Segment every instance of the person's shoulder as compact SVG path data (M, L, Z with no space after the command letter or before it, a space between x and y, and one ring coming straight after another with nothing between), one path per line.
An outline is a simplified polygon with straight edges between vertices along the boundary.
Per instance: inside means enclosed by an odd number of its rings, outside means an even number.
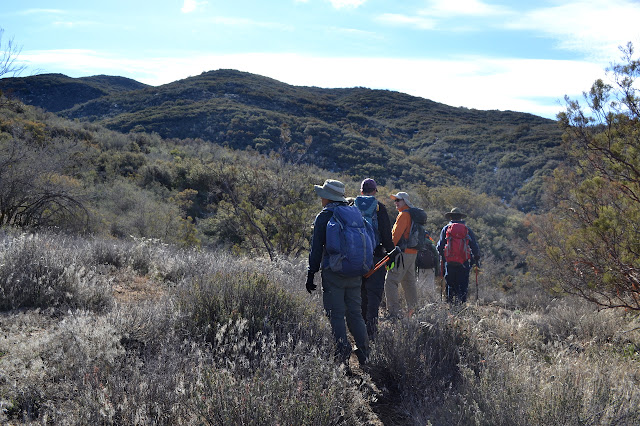
M351 205L345 202L341 202L337 201L339 202L332 202L323 207L323 208L319 214L332 215L336 209L342 208L353 209L357 209L357 207L353 205Z
M332 216L333 214L334 206L325 206L316 216L316 221L321 218L327 216Z

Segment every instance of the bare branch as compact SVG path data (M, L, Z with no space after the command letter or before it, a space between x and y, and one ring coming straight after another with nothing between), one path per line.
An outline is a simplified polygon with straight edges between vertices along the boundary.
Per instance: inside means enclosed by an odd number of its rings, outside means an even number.
M26 69L26 64L17 64L17 60L22 50L22 47L16 45L13 38L11 38L3 44L2 40L4 33L4 29L0 28L0 77L7 75L17 76Z

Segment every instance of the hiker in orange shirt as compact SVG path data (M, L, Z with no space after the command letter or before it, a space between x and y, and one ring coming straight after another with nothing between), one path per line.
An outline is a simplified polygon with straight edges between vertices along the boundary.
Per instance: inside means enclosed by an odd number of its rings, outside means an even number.
M392 230L392 235L393 243L401 249L402 253L396 260L395 267L387 272L385 283L385 293L387 310L392 318L396 318L400 317L399 285L402 284L407 304L408 314L410 317L417 306L418 299L417 290L415 262L417 254L417 250L412 248L406 248L406 244L409 238L411 226L411 218L408 209L413 207L406 192L399 192L390 196L394 201L396 208L399 212Z

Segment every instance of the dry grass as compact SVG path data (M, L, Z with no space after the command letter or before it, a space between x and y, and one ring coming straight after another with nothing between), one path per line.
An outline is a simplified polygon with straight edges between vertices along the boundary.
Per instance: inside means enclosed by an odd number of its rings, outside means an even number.
M0 289L3 298L0 319L0 422L12 424L359 424L509 425L530 424L634 424L640 423L640 323L637 317L614 311L600 311L573 299L554 299L540 291L527 275L513 277L506 294L501 284L483 277L477 304L473 287L468 305L454 309L443 303L433 283L424 273L420 278L421 309L411 319L381 322L380 334L373 346L370 365L352 375L333 362L331 334L317 294L310 296L304 293L305 261L234 258L228 254L180 250L147 240L126 242L4 233L0 242Z

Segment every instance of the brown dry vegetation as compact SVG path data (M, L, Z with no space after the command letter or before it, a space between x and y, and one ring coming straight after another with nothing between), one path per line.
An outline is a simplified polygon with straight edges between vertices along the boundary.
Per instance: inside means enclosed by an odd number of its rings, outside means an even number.
M551 298L524 277L514 280L508 293L484 271L479 276L479 300L475 301L475 281L471 290L471 302L459 309L443 303L427 273L419 276L421 308L411 319L383 322L368 366L362 371L352 362L352 375L331 360L332 340L318 294L308 297L303 288L305 264L299 261L238 258L222 252L182 250L144 240L130 242L5 233L0 244L0 287L5 305L0 320L0 421L7 424L443 424L523 425L529 424L638 424L640 417L640 324L636 316L613 310L598 311L574 298Z

